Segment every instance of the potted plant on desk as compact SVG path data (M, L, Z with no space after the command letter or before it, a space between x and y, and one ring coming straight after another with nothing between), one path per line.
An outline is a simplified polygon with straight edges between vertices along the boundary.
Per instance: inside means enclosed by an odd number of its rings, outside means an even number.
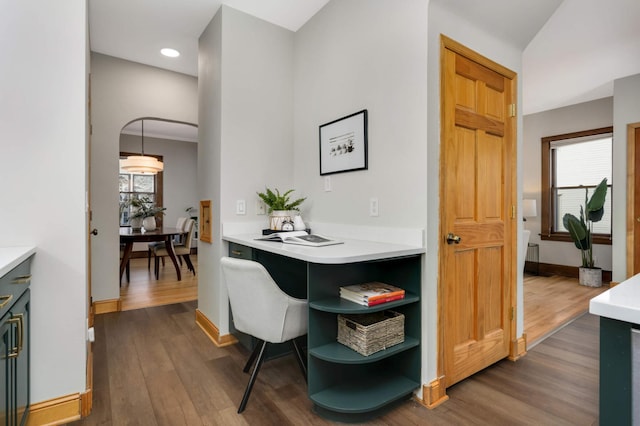
M601 220L604 214L604 207L607 190L607 178L604 178L595 189L590 199L588 188L585 191L585 205L580 207L580 218L578 219L575 215L568 213L563 216L563 225L568 231L576 247L581 251L582 259L582 265L579 269L579 280L580 284L591 287L600 287L602 284L602 272L601 268L595 266L595 262L593 256L593 223Z
M278 189L273 190L266 188L264 193L258 192L257 194L260 198L269 208L269 225L271 230L282 230L282 225L284 221L291 221L291 211L298 211L301 204L307 197L297 199L292 201L290 199L290 194L295 190L291 189L281 194Z
M136 209L132 214L130 221L133 230L140 229L140 221L143 228L147 231L152 231L156 229L156 216L160 214L164 214L166 207L156 207L154 203L147 197L143 197L139 198L134 198L130 200L130 205Z

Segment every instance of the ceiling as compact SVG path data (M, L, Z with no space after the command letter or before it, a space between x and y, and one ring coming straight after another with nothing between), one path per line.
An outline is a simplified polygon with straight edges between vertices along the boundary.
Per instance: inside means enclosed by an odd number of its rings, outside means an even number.
M477 26L492 32L498 38L509 41L519 49L524 49L522 70L523 114L529 114L613 95L613 79L640 73L640 0L482 0L431 0ZM161 6L154 0L89 0L89 30L92 51L190 75L197 76L198 38L222 4L227 5L295 32L329 1L327 0L163 0ZM162 56L158 51L164 47L173 47L181 52L180 57L172 59ZM145 122L145 134L152 131L152 123Z

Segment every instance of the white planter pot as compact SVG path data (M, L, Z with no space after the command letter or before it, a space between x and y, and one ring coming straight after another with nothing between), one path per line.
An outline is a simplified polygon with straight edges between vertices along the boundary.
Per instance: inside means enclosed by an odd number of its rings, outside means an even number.
M141 229L143 220L143 219L138 217L136 218L131 218L129 222L131 226L132 230L137 231Z
M269 225L271 230L282 230L282 223L286 220L290 220L290 211L286 210L275 210L270 213L269 220Z
M602 287L602 268L589 268L579 267L579 284L590 287Z
M142 224L143 228L147 231L152 231L156 229L156 220L154 216L150 216L152 217L147 217L143 219Z

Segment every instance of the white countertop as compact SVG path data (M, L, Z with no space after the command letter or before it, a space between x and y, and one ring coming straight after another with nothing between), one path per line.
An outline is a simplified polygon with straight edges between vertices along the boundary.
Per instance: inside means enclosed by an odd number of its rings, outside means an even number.
M326 237L344 242L340 244L320 247L313 247L268 241L260 241L255 239L264 237L260 234L246 234L242 235L223 235L223 240L236 243L257 249L313 263L326 264L340 264L392 258L425 253L425 249L421 247L380 242L346 239L330 236Z
M589 309L590 313L604 317L636 324L640 324L640 273L624 281L607 291L591 299Z
M36 247L0 247L0 277L5 275L22 262L35 253Z

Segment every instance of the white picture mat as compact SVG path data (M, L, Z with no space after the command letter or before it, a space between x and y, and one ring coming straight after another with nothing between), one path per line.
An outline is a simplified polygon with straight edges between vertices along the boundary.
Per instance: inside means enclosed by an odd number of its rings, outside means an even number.
M321 175L346 171L362 169L366 169L366 151L367 147L366 132L366 110L365 110L339 120L320 126L320 153Z

